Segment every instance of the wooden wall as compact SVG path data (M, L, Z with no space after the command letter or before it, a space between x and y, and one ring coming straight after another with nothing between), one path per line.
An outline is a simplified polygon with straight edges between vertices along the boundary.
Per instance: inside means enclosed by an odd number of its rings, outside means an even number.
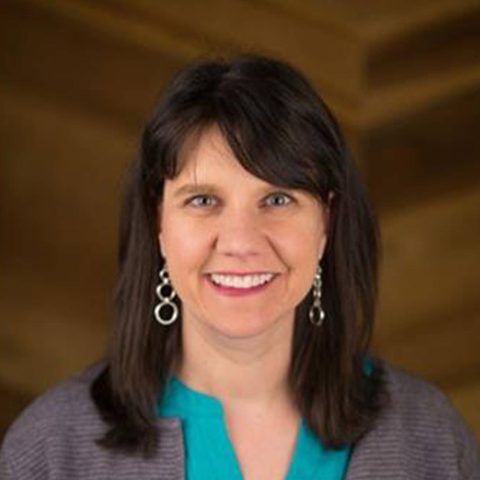
M117 215L126 166L136 153L138 133L163 85L178 68L200 55L225 54L248 50L275 55L303 69L338 115L360 163L380 217L384 238L384 257L375 348L383 357L440 385L448 393L480 437L480 298L477 292L480 281L480 191L479 187L480 119L480 4L472 0L376 0L353 1L263 0L252 2L215 0L163 2L151 0L4 0L0 13L0 173L0 431L32 397L96 359L106 346L112 316L111 295L115 277Z

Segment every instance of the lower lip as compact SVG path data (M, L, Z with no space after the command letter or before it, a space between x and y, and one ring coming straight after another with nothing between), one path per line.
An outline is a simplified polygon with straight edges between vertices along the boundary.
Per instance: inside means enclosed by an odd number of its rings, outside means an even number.
M238 288L222 286L218 285L213 282L209 276L206 276L206 279L210 286L212 286L217 293L227 296L234 297L242 297L263 292L274 283L278 275L275 275L270 281L264 284L258 286L247 288Z

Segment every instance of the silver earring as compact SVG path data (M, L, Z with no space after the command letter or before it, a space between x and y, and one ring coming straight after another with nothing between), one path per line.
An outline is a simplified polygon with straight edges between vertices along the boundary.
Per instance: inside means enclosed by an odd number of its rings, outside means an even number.
M322 269L319 263L316 271L313 283L313 295L314 299L309 311L309 318L311 323L317 327L321 326L323 322L325 317L325 313L321 305L321 292L322 282L321 277Z
M166 268L166 264L159 272L160 281L156 288L156 294L160 302L155 306L154 313L155 318L161 325L169 325L175 322L178 316L178 306L173 301L176 295L175 291L171 285ZM169 306L171 310L171 315L168 317L162 317L161 313L164 306ZM161 290L168 286L167 291L170 289L170 294L164 294Z

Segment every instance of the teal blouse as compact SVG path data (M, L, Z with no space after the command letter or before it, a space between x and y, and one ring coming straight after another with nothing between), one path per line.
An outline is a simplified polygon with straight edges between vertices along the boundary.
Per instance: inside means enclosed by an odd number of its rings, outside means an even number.
M228 434L222 404L217 398L191 389L178 378L174 376L167 382L163 397L157 404L157 415L161 417L176 417L181 419L183 431L186 463L186 479L191 480L219 479L243 480L238 460ZM340 480L344 479L352 449L351 445L347 445L341 450L326 449L302 419L299 429L293 454L287 475L285 480ZM372 364L367 360L364 365L367 373L371 372Z

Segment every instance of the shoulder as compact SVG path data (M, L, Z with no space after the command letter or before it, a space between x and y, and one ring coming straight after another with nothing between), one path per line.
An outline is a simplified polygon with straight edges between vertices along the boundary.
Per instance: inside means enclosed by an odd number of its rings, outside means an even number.
M90 397L90 386L93 380L105 366L101 362L96 364L46 392L36 399L26 408L9 428L3 441L0 456L0 472L7 478L15 478L12 472L9 476L5 472L16 470L21 471L32 468L31 478L47 478L46 472L42 472L42 468L47 468L46 461L49 455L55 453L56 443L61 443L63 454L68 447L66 439L75 437L80 443L85 437L97 436L103 431L105 427Z
M382 360L377 360L383 369L386 389L389 399L387 404L378 417L374 428L357 444L352 462L356 468L366 469L370 475L375 476L375 468L390 468L393 473L398 469L395 478L402 478L473 479L480 475L480 456L478 444L473 433L449 399L438 387L427 381L403 370L395 367Z
M454 420L459 420L457 413L448 397L434 384L420 377L388 363L384 361L380 361L385 373L385 378L390 398L390 403L391 413L395 413L403 416L414 417L421 413L422 418L440 418L450 417Z
M181 427L177 419L158 419L157 425L162 434L162 440L159 444L156 455L146 460L144 456L108 450L98 445L95 440L102 438L109 427L102 418L90 395L90 388L93 382L104 369L107 364L100 362L43 394L24 410L7 432L0 450L0 478L8 480L86 479L90 480L112 478L119 480L130 480L144 478L172 479L182 477L183 465Z
M390 397L390 404L387 414L402 421L402 426L414 428L417 435L429 435L434 433L437 437L442 434L450 436L454 441L462 443L472 441L476 444L473 433L467 425L464 420L447 395L434 384L406 371L382 361L384 366L385 376Z
M90 367L47 391L32 402L17 418L8 431L5 441L23 437L34 432L49 431L67 428L88 417L97 417L96 409L90 397L90 387L92 382L105 366L102 362Z

